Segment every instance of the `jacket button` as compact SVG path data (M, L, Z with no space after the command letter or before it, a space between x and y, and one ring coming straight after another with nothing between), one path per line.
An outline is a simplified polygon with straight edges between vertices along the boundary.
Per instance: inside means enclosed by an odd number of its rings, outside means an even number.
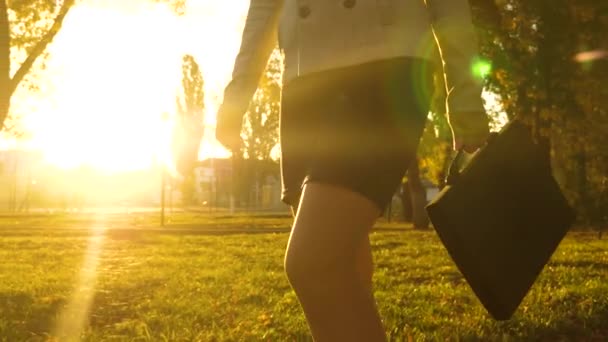
M298 9L298 14L300 18L304 19L308 17L310 15L311 11L309 7L307 6L303 6Z
M344 0L343 5L346 8L350 9L354 7L356 3L356 0Z

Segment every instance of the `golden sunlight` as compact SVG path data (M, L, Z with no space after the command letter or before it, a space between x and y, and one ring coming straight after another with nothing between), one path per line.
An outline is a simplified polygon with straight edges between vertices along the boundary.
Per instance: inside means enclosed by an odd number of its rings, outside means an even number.
M59 336L62 340L71 341L79 341L84 328L90 319L89 315L94 296L97 290L97 278L99 274L98 269L105 240L105 232L106 226L105 221L102 215L98 215L91 229L91 234L88 240L87 247L78 281L70 299L67 305L59 312L55 326L54 336Z
M63 28L50 48L47 68L40 77L41 90L39 94L19 96L23 113L28 108L22 122L29 137L28 146L42 151L47 161L59 167L70 168L86 165L107 171L127 171L147 168L161 161L168 160L171 121L175 111L175 98L181 82L181 57L186 53L193 55L201 66L205 85L206 105L205 118L206 128L199 155L200 159L228 154L214 138L215 113L224 87L229 78L233 61L239 45L243 22L248 2L241 0L227 4L211 0L189 1L186 15L180 17L175 15L168 6L144 0L121 1L117 0L104 1L90 0L74 8L67 17Z

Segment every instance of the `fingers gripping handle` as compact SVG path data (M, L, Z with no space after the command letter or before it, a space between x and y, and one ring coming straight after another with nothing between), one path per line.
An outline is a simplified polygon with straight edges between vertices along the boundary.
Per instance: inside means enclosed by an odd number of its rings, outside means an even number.
M462 148L457 151L456 155L453 159L449 167L447 176L445 181L446 185L453 185L457 182L460 175L460 166L461 168L463 157L464 159L465 152L463 148Z
M464 147L458 150L456 155L453 159L449 167L447 176L445 180L446 185L453 185L457 182L459 177L460 177L461 171L465 157L466 153ZM492 142L499 134L495 132L491 132L487 140L486 146Z

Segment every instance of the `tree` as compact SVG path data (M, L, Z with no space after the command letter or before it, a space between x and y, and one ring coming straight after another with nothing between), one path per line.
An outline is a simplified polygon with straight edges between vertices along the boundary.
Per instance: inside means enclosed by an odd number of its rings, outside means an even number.
M446 93L443 74L440 70L436 70L433 78L434 82L434 90L427 122L418 148L416 157L408 169L405 177L402 182L399 193L402 206L404 221L413 223L415 228L422 229L428 228L429 221L425 208L428 199L426 195L423 179L427 179L442 188L444 185L445 173L451 161L452 153L452 137L446 114Z
M19 87L23 85L39 63L44 62L46 49L63 27L64 20L77 1L73 0L0 0L0 130L11 130L6 125L6 120L9 116L11 98ZM181 15L185 10L185 0L151 0L155 2L168 4L176 14ZM33 81L27 86L35 88Z
M529 124L536 140L545 149L546 163L551 165L566 194L579 211L579 217L597 223L608 218L608 173L608 151L605 147L608 143L608 88L603 85L608 77L608 39L608 3L586 0L574 2L563 0L470 0L480 39L481 54L493 65L486 79L486 89L497 96L509 119L518 119ZM418 155L422 174L441 185L448 165L451 161L450 134L444 114L442 89L436 87L438 95L433 102L430 126L425 132ZM431 127L436 134L430 134Z
M255 93L245 114L241 136L243 144L235 166L237 174L237 197L251 205L257 202L262 192L258 190L263 183L268 170L267 165L272 162L272 152L279 142L279 123L282 61L279 50L275 50L272 54Z
M280 108L281 74L282 63L279 51L275 50L271 56L266 69L261 79L257 90L252 99L245 115L242 135L243 139L243 149L242 153L251 159L255 159L270 160L273 148L277 145L279 140L278 129Z
M425 209L427 202L427 194L420 173L420 163L417 157L412 162L407 171L407 175L401 185L401 189L400 194L402 203L404 220L408 222L412 222L415 229L427 229L429 226L429 219Z
M7 0L0 0L0 132L4 127L5 121L10 111L10 101L12 96L25 77L32 69L36 62L40 60L48 46L62 27L64 19L74 4L76 0L65 0L61 1L51 0L17 0L11 1L7 4ZM16 68L11 68L13 61L20 55L26 56ZM11 76L11 69L17 70Z
M511 119L516 117L530 124L536 139L546 149L547 163L552 163L557 176L567 195L578 209L581 218L596 221L599 213L608 211L603 200L602 185L606 182L608 163L608 151L604 148L608 143L605 133L608 126L607 100L608 90L602 85L608 77L608 67L606 58L586 59L581 57L581 53L592 51L600 52L608 49L608 39L605 34L608 29L608 3L599 1L533 0L471 0L475 18L479 28L483 53L492 61L493 69L488 78L488 88L500 96L504 108Z
M203 137L204 127L204 84L202 74L199 66L193 56L189 55L184 55L182 61L182 89L181 93L176 100L177 112L173 134L172 149L176 168L182 177L182 194L184 204L192 204L194 201L194 175L193 173L198 156L199 148Z

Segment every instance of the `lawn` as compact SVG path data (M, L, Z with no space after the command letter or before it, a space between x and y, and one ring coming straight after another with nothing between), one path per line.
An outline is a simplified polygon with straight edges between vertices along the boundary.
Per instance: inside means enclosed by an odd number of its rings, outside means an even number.
M84 341L279 341L309 340L305 321L282 269L283 250L287 242L289 218L271 216L255 217L237 216L173 215L167 228L152 227L156 216L124 214L115 216L43 215L36 217L0 217L0 339L4 341L50 341L61 335L65 341L78 336ZM495 322L486 313L452 263L433 231L416 231L400 225L381 224L371 237L376 264L375 293L390 340L481 340L608 341L608 240L591 233L569 233L511 321Z

